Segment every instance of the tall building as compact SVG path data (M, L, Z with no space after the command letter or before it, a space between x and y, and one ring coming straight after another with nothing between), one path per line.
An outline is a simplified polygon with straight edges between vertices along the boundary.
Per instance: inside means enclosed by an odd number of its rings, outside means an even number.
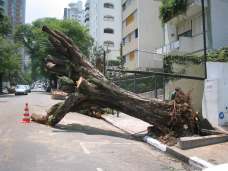
M25 16L26 0L6 0L6 14L9 18L12 24L13 28L14 29L17 25L24 24L25 22ZM23 48L19 48L18 50L21 55L21 67L22 71L24 71L26 67L27 64L28 66L28 60L26 60L25 53L25 48L21 47Z
M84 14L83 5L82 1L79 1L76 3L73 2L69 4L69 8L64 8L64 19L70 19L75 20L81 23L82 24L84 24Z
M158 49L156 52L166 54L191 55L191 54L195 55L199 55L203 54L204 47L203 34L203 30L202 9L202 5L201 1L197 0L188 0L186 4L186 11L178 11L178 15L172 15L165 21L164 26L164 34L165 40L163 46ZM207 49L210 50L221 48L228 45L228 22L225 22L228 14L228 1L222 0L204 0L205 4L205 17L206 22L205 22L207 41Z
M0 0L0 12L5 15L7 10L6 9L6 0Z
M13 26L14 27L19 24L24 24L25 22L25 14L26 0L7 0L6 2L7 10L7 14L10 19Z
M119 0L87 0L85 7L85 23L87 27L88 27L91 35L94 39L96 44L96 46L100 46L104 48L106 50L107 54L107 60L116 60L120 55L121 33L121 1Z
M123 51L123 55L126 61L125 66L128 69L133 70L158 69L162 68L162 56L154 53L155 49L161 46L163 41L163 36L162 27L161 23L159 19L159 10L160 2L151 0L122 0L122 33Z

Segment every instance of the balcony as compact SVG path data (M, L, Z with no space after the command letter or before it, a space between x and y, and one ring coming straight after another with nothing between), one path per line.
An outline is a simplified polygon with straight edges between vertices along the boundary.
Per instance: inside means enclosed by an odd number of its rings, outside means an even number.
M171 5L167 6L167 3L166 5L162 5L161 12L160 10L161 20L165 23L169 22L175 24L185 19L195 15L201 12L202 10L202 5L201 0L188 0L187 3L181 3L177 4L178 6L176 10L174 7L175 3ZM204 0L205 2L205 9L208 5L207 2L208 1ZM171 9L173 10L170 10Z
M185 54L199 52L203 50L203 33L196 35L192 37L185 37L183 36L179 37L179 40L166 45L161 48L157 49L156 52L160 54L171 55L183 55Z
M123 47L123 55L124 55L128 54L134 50L136 50L138 47L138 39L136 38L137 39L133 39L129 42L125 43L125 45Z
M180 41L174 41L176 42L171 42L171 43L164 46L156 50L156 53L161 54L172 54L178 51L180 47Z
M201 0L188 0L187 7L188 5L187 9L186 14L189 18L190 17L196 14L201 12L202 10L202 5ZM207 6L207 2L208 1L204 0L205 2L204 6L207 7L208 5Z

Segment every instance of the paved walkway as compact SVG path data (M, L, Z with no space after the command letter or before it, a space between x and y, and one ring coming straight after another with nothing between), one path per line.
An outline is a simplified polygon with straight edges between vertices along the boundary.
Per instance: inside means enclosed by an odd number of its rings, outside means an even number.
M104 119L108 122L124 131L130 134L145 135L147 132L147 127L152 125L148 123L138 119L122 113L120 113L118 118L117 115L105 114L107 115L102 115L103 119Z
M223 143L212 145L201 147L191 149L187 150L182 150L177 147L178 146L171 147L172 149L181 154L189 158L192 157L197 157L202 159L213 164L219 164L228 163L228 142L224 143ZM136 134L138 133L145 134L148 126L149 126L149 124L140 120L127 115L121 113L119 118L115 115L103 115L103 117L106 121L130 134Z

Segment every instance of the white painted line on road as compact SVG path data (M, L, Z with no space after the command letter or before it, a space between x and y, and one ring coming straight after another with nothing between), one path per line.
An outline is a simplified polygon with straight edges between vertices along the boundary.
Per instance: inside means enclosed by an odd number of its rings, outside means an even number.
M85 154L90 154L90 151L85 147L83 143L80 143L80 145L83 150Z
M103 171L103 169L102 168L98 168L95 170L99 171Z

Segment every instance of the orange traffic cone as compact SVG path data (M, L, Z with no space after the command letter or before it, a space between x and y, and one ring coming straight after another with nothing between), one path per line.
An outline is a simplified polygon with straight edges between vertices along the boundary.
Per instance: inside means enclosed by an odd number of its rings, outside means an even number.
M24 110L23 118L21 122L24 123L30 123L30 116L29 111L28 104L27 102Z

